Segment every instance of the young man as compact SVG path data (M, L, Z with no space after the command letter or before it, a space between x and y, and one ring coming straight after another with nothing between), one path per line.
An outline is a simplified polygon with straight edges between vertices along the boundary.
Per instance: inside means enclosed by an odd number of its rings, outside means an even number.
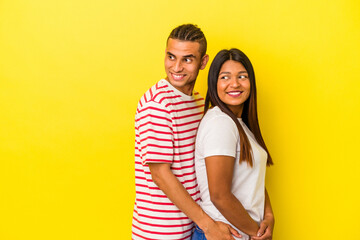
M193 24L186 24L175 28L168 37L165 55L165 69L167 77L159 81L145 93L139 102L135 118L135 173L136 195L133 217L132 232L132 239L151 240L169 239L190 240L193 227L193 221L203 230L208 240L233 239L231 233L238 235L231 227L223 223L214 221L198 206L199 195L194 166L194 145L197 128L203 114L204 99L193 90L199 70L205 68L209 58L206 52L207 44L203 32Z

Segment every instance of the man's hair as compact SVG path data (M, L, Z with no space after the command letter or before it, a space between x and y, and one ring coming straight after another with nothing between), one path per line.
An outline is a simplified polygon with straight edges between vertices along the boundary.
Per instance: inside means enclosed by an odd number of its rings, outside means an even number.
M173 29L169 36L167 40L170 38L179 40L184 41L188 41L197 42L200 44L199 51L201 53L201 57L202 57L206 54L207 48L207 42L204 34L201 30L197 25L191 24L183 24Z

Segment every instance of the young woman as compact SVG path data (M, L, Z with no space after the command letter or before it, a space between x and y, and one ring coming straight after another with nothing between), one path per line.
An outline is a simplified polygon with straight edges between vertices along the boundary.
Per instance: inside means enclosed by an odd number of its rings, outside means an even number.
M208 90L205 102L205 114L200 124L197 134L195 152L195 166L201 200L200 204L204 211L216 221L222 221L230 224L237 229L244 239L265 240L272 239L272 232L274 224L274 218L268 194L265 188L265 176L266 166L273 164L272 160L266 147L259 128L257 113L256 88L254 71L251 62L245 54L237 49L221 50L217 55L210 66L208 81ZM206 239L201 230L197 226L192 236L192 240Z

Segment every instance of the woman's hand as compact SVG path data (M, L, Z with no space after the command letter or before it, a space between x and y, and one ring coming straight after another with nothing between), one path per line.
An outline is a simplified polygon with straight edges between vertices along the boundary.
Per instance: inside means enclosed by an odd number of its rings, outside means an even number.
M272 240L272 236L274 224L274 219L271 215L270 217L265 217L265 218L260 224L259 230L258 231L257 236L253 236L252 235L251 240Z
M257 236L255 236L251 237L251 240L272 240L272 236L274 225L274 214L273 214L271 205L269 195L266 189L265 190L265 202L264 219L260 224L260 226L257 232Z

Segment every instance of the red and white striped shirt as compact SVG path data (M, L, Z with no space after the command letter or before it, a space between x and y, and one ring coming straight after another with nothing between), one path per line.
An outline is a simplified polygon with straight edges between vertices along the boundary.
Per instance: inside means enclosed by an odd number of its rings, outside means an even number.
M195 91L192 96L186 95L175 88L167 81L162 79L147 91L139 101L135 119L135 174L136 196L133 215L132 230L132 239L151 240L167 239L178 240L188 240L191 236L193 225L192 221L174 205L152 180L151 174L147 163L167 163L171 164L171 170L195 201L199 201L199 192L195 175L194 160L194 146L197 129L203 113L204 99Z

